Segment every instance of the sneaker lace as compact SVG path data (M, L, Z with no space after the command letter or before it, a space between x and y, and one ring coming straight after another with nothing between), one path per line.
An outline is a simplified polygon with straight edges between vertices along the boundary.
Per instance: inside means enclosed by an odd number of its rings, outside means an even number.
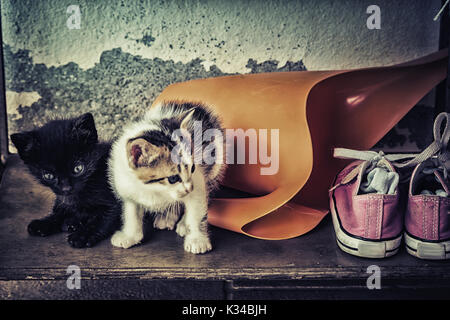
M425 149L421 153L409 154L386 154L382 151L364 151L342 148L334 148L334 157L342 159L356 159L376 163L383 158L387 160L396 167L403 168L415 166L431 158L437 159L443 171L445 180L447 179L450 168L450 154L447 149L447 146L450 139L450 113L442 112L436 117L433 128L434 141ZM445 119L445 125L443 130L441 132L441 127ZM403 162L401 160L411 159Z

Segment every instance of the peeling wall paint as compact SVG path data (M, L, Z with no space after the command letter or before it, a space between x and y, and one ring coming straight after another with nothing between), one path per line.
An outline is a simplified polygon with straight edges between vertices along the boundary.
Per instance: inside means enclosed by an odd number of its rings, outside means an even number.
M9 131L29 130L55 116L92 112L103 136L114 136L125 121L136 118L168 84L180 81L231 74L299 70L347 69L399 63L437 51L440 24L431 20L440 7L440 0L378 0L374 2L366 0L244 0L224 1L216 0L164 1L142 0L138 1L110 0L52 0L3 0L1 13L4 45L6 86L11 93L34 92L38 95L28 108L29 102L8 99ZM368 30L366 8L375 2L381 9L381 30ZM71 4L80 7L80 29L67 28L67 20L74 14L66 11Z
M35 102L36 102L42 97L36 92L22 92L6 91L7 114L12 115L12 121L20 118L23 116L19 113L20 108L29 107Z

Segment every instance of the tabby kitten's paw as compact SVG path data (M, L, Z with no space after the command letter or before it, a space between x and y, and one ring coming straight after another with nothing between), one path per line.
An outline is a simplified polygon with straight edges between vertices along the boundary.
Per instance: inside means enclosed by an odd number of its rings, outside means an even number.
M184 247L185 251L196 254L200 254L205 253L211 250L212 250L212 246L208 236L204 235L187 235L185 238Z
M188 232L187 227L183 220L179 222L176 227L176 233L181 237L185 237Z
M154 219L154 223L153 224L154 228L156 228L162 230L166 229L171 230L173 230L177 221L177 220L169 216L166 216L162 214L157 214Z
M132 236L127 235L122 231L118 231L112 236L111 241L112 245L117 247L126 248L126 249L131 247L139 243L143 238L143 234L139 234Z
M57 227L53 222L42 219L40 220L33 220L28 226L28 233L33 236L40 236L44 237L58 232L59 231Z

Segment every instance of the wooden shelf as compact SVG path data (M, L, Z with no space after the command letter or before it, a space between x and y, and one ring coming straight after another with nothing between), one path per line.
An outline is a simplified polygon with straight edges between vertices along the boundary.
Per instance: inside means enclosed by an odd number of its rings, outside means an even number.
M175 298L185 299L262 298L308 299L323 298L341 299L354 298L360 299L385 298L450 298L450 261L422 261L407 254L404 248L395 256L387 259L364 259L351 256L338 250L331 221L328 217L310 233L294 239L278 241L259 240L218 228L211 227L213 251L203 255L194 255L183 251L183 240L172 231L161 231L147 228L146 241L141 245L128 249L114 248L107 239L94 248L78 249L71 248L66 240L67 234L60 234L44 238L29 236L26 229L31 220L45 216L51 207L54 196L31 178L18 157L13 156L8 159L7 167L0 187L0 284L0 299L110 299L140 298L144 299ZM81 267L81 290L69 290L65 283L69 276L66 271L69 264ZM368 276L367 269L369 265L378 265L381 271L381 290L367 290L366 283Z

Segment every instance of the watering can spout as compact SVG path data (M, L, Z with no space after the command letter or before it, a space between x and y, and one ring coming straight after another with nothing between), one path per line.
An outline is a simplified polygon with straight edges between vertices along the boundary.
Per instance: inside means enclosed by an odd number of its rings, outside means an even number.
M394 67L369 69L347 73L337 76L328 83L336 91L336 109L335 114L337 122L335 144L356 148L365 149L372 147L415 105L437 84L447 76L447 50L443 50L435 54L404 64ZM364 132L359 138L355 138L356 132Z

